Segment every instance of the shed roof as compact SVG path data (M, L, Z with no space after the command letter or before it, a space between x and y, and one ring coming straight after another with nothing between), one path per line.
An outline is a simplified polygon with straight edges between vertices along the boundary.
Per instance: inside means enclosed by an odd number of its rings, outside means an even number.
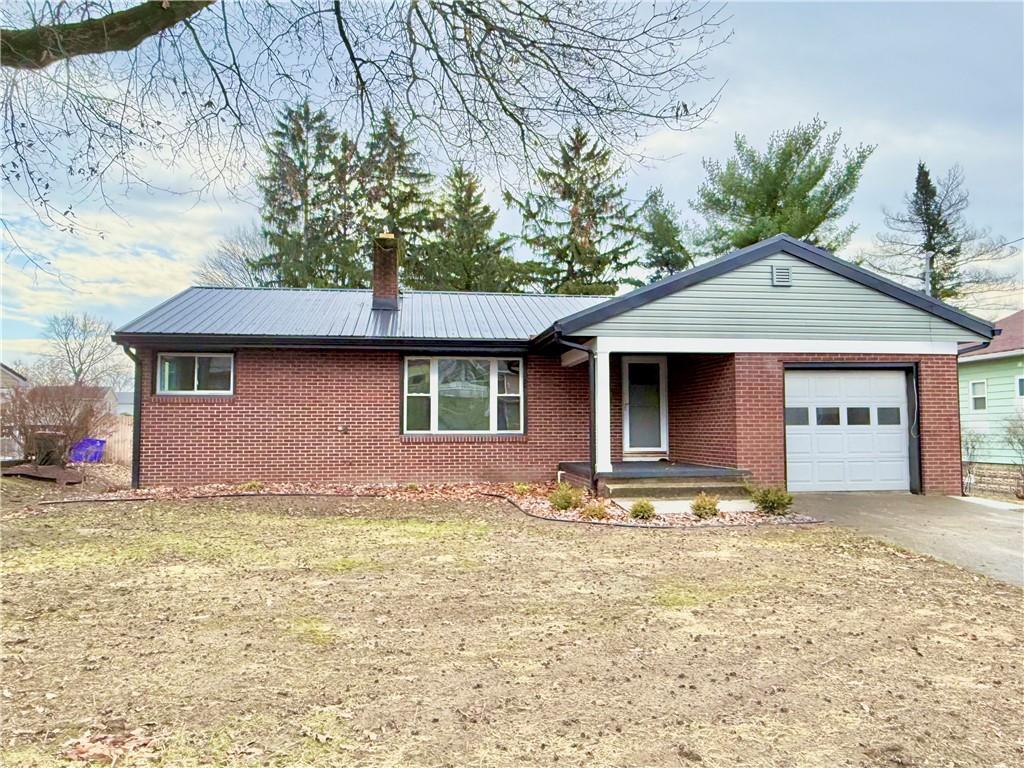
M144 336L235 337L265 337L269 339L377 341L422 340L526 342L560 318L605 301L607 297L469 292L408 291L401 294L399 311L373 310L371 290L191 287L117 330L114 339L125 344Z

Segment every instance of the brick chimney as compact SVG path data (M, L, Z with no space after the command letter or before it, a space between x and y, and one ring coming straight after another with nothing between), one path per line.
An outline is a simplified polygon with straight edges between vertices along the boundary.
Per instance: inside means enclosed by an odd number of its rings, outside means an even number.
M395 235L391 233L383 233L374 238L373 253L373 267L372 284L373 292L372 309L395 311L399 309L398 262L398 244Z

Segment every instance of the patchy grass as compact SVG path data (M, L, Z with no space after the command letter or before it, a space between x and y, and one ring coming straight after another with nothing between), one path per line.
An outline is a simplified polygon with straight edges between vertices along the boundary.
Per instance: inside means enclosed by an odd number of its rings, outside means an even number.
M1021 757L1019 703L1022 699L1022 591L835 528L724 530L695 533L562 525L528 519L504 504L264 497L25 508L34 490L18 486L12 501L3 482L3 718L2 764L43 768L65 765L61 745L83 734L135 728L158 740L154 768L216 766L596 766L1016 765Z

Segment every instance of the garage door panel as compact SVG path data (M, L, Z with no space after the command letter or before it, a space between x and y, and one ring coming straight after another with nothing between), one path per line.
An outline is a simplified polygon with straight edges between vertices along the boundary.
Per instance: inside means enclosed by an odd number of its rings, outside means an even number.
M791 371L785 373L786 407L809 409L809 425L786 427L787 481L790 489L795 491L878 490L909 490L909 455L905 374L900 371L837 370ZM900 410L899 424L879 424L879 408ZM828 418L816 418L821 408ZM836 408L841 415L836 424Z
M846 462L838 461L819 460L814 463L816 468L814 474L816 481L824 483L839 483L843 482L846 476Z
M820 454L844 455L845 451L843 434L817 434L814 438L814 444L816 452Z

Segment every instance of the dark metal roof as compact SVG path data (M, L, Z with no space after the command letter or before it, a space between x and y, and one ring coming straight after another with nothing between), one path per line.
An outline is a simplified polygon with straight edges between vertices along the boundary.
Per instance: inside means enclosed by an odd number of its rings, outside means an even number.
M136 343L151 338L185 337L209 340L222 339L242 343L248 338L318 342L432 341L527 342L560 318L605 301L607 297L499 293L410 291L401 295L399 311L371 310L372 292L368 290L321 289L266 289L191 287L118 329L113 338L120 343Z
M796 257L868 287L988 338L997 333L992 324L943 303L922 293L908 288L836 257L829 252L783 233L701 265L597 305L584 308L572 315L555 321L544 335L555 334L571 335L590 326L688 287L781 252Z

